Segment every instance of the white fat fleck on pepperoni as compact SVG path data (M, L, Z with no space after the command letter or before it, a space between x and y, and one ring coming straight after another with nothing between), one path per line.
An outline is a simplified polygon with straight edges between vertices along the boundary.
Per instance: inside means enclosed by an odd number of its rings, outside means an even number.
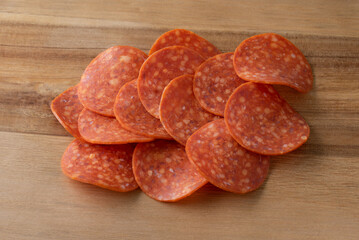
M184 118L183 123L187 124L186 125L190 123L190 120L189 119L185 119Z
M224 179L225 177L225 175L223 174L218 174L218 178L220 178Z
M118 85L119 81L119 79L115 78L116 79L111 79L109 82L110 84L115 86Z
M307 140L307 136L301 136L301 139L305 141Z
M271 133L275 138L280 139L279 135L273 131L271 131Z
M218 102L222 102L224 100L219 96L217 96L216 99Z
M213 135L214 138L218 136L219 136L219 132L215 132ZM198 139L198 141L199 141L199 140Z
M122 62L129 63L131 61L131 57L126 55L123 55L119 57L119 61Z
M257 136L254 137L258 142L263 143L263 139Z

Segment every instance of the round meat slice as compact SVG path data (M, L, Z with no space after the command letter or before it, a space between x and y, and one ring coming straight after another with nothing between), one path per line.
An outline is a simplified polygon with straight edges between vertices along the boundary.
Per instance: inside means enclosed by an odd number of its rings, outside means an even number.
M80 114L78 119L79 131L82 137L88 142L95 144L121 144L141 142L147 142L152 141L155 139L144 136L136 134L125 129L120 125L116 118L106 117L93 112L85 108Z
M125 84L120 90L116 98L114 109L115 116L123 128L135 133L149 137L164 139L172 139L172 137L167 133L159 119L155 118L146 111L141 102L138 95L137 86L137 82L138 81L134 80L130 82Z
M138 186L135 180L132 169L132 157L135 144L113 145L109 146L86 143L79 140L74 140L68 147L62 157L61 165L63 173L72 179L85 183L94 185L114 191L125 192L131 191L137 188Z
M188 48L180 46L172 46L160 50L151 55L143 64L140 71L138 81L138 90L140 99L146 110L152 115L157 118L159 118L159 106L161 97L163 90L173 78L186 74L194 74L195 70L204 60L198 53Z
M139 71L141 66L147 57L145 53L138 49L127 46L115 46L101 53L94 59L90 63L85 70L81 78L78 91L80 100L83 105L90 110L102 115L114 117L113 109L116 96L120 88L126 83L138 77Z
M202 177L200 173L198 173L194 165L188 160L184 147L174 141L162 140L157 140L150 143L141 143L136 146L133 157L133 169L136 180L142 191L155 200L167 202L175 202L188 196L207 183L206 179Z
M245 81L239 78L234 70L233 65L233 53L223 53L225 54L220 54L208 59L204 62L198 67L194 76L194 82L193 86L194 94L196 98L202 107L206 110L212 113L220 116L224 116L225 105L229 97L232 93L240 84L245 83Z
M224 190L236 193L246 193L257 189L262 185L269 171L269 156L260 155L247 150L240 146L232 137L229 132L223 119L220 119L209 123L202 127L189 138L186 145L186 149L187 155L190 160L198 169L203 176L212 184Z
M261 154L268 155L279 155L287 153L294 150L306 142L309 136L309 126L301 115L292 109L290 105L279 95L271 85L251 83L245 83L236 89L229 99L226 106L225 113L225 120L228 128L231 134L238 143L248 150Z
M264 34L257 35L243 41L237 48L234 55L234 67L239 77L245 80L258 83L274 84L285 85L293 88L300 92L307 92L311 90L313 83L313 77L311 67L303 54L295 45L285 38L277 34L271 33L266 33Z
M162 96L160 107L160 119L167 132L177 141L183 145L185 145L188 138L198 129L205 124L213 120L218 118L218 116L211 114L203 109L193 95L193 75L184 75L172 80L165 89Z
M78 129L78 117L80 113L83 109L83 107L78 98L77 89L78 89L78 85L71 87L62 93L54 99L51 103L51 108L52 112L64 128L73 136L78 139L82 139Z
M173 46L184 46L189 48L197 52L205 58L208 58L218 54L220 54L220 52L215 46L205 39L190 31L183 29L175 29L161 35L155 42L151 48L150 55L159 50L166 47Z

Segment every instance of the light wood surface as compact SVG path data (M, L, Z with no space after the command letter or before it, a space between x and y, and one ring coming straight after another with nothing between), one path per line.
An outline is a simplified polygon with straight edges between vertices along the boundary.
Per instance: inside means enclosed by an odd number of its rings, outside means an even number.
M99 1L1 0L0 5L0 239L200 239L358 239L359 235L359 1L247 1L117 1ZM285 156L273 157L269 178L259 190L245 195L230 194L208 184L190 197L177 203L167 204L154 201L138 190L130 193L117 193L73 181L62 174L60 167L60 159L64 150L72 139L51 114L49 103L59 93L78 82L82 72L93 57L103 50L114 45L130 45L148 51L154 40L162 33L173 28L189 28L212 42L223 52L232 51L244 39L255 34L266 32L274 32L284 35L299 47L312 65L315 77L314 88L307 94L300 94L286 87L276 87L288 102L305 117L311 128L310 140L299 149Z

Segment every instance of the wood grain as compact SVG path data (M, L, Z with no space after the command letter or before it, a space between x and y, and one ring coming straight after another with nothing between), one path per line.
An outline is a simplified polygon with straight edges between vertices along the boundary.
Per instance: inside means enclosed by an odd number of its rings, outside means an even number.
M359 1L311 1L310 5L299 1L227 1L96 1L2 0L0 4L0 213L0 239L238 239L356 239L359 235L359 163ZM264 186L252 193L242 196L221 191L209 184L191 196L178 203L170 204L159 203L149 198L138 190L124 194L113 192L70 180L61 173L60 164L61 155L72 138L53 117L49 108L50 101L62 91L78 82L82 72L93 57L106 48L116 45L131 45L148 52L154 40L165 31L177 27L190 29L211 41L223 52L233 51L242 40L257 33L268 32L277 32L288 38L300 48L312 66L315 77L314 88L307 94L301 94L285 87L276 87L283 96L308 122L311 128L310 140L299 149L285 156L273 157L270 175Z

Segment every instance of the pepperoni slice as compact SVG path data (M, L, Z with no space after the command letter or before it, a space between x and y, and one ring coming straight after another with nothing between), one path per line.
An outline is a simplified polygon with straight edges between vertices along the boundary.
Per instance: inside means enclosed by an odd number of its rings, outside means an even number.
M79 131L82 137L88 142L95 144L122 144L140 142L147 142L155 140L129 131L123 128L116 119L117 118L106 117L93 112L85 108L80 114L78 119Z
M165 89L162 96L160 107L160 118L163 125L169 134L177 141L183 145L185 145L188 138L198 129L205 124L219 117L212 114L203 109L193 95L193 75L184 75L172 80Z
M186 146L187 155L190 160L198 169L207 180L214 185L224 190L236 193L246 193L254 190L260 187L268 174L269 168L269 156L260 155L247 150L242 147L233 139L228 130L223 119L220 119L207 124L194 133L188 140Z
M78 85L71 87L62 93L54 99L51 103L51 108L52 112L64 128L73 136L78 139L82 139L78 129L78 117L80 113L83 109L83 107L78 98L77 89L78 89Z
M159 106L161 97L163 90L173 78L186 74L194 74L195 70L204 60L198 53L188 48L180 46L172 46L160 50L151 55L143 64L140 71L138 81L138 90L140 99L146 110L152 115L157 118L159 118Z
M300 50L291 42L278 34L270 33L263 34L257 35L243 41L237 48L234 55L234 68L240 78L248 81L260 83L285 85L293 88L300 92L307 92L311 90L313 83L313 77L311 68L308 62Z
M260 154L269 155L280 155L294 150L306 142L309 136L309 126L301 115L293 110L289 104L278 94L272 86L263 84L249 83L245 83L236 89L229 99L226 106L225 113L225 120L231 134L238 143L247 149Z
M143 135L148 137L164 139L172 139L172 137L167 133L159 119L155 118L146 111L141 102L138 96L137 85L137 79L125 84L120 90L116 98L114 109L115 116L123 128L140 135Z
M80 100L83 105L90 110L105 116L114 116L113 108L116 96L121 86L137 77L141 66L147 57L147 55L140 50L129 46L115 46L101 53L94 59L90 63L85 70L81 78L78 91Z
M142 190L150 197L158 201L171 202L175 202L188 196L207 183L206 179L202 177L188 159L184 147L174 141L162 140L157 140L150 143L141 143L136 146L133 157L133 169L136 181Z
M208 59L204 62L198 67L194 76L194 82L193 86L194 94L196 98L202 107L206 110L212 113L220 116L224 116L225 105L229 97L232 93L240 84L245 83L245 81L239 78L234 70L233 63L233 53L223 53L225 54L220 54Z
M158 38L153 45L150 51L150 55L159 50L166 47L173 46L184 46L189 48L201 54L204 58L208 58L218 54L220 54L220 52L215 46L205 39L190 31L183 29L175 29L165 33Z
M131 191L137 188L138 186L135 180L132 169L132 157L134 149L134 144L116 145L107 146L105 145L96 145L83 142L79 140L74 140L68 147L62 157L61 166L64 173L66 175L72 179L85 183L94 185L114 191L125 192Z

